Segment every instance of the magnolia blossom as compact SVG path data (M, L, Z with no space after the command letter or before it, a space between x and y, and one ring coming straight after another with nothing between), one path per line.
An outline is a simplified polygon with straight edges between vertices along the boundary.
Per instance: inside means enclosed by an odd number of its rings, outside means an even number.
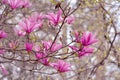
M18 41L12 41L9 43L9 47L12 49L16 49L18 46Z
M7 33L2 30L0 30L0 39L5 38L7 37Z
M33 14L27 18L25 18L20 22L19 23L19 27L17 27L13 30L19 35L17 36L22 36L26 34L26 33L30 33L42 27L42 21L43 17L42 14L35 13ZM34 14L35 14L35 15L34 16Z
M81 41L82 45L87 46L97 42L97 39L95 38L95 34L94 36L91 32L87 32L83 33L83 34L81 38L80 39L80 43Z
M65 21L69 24L72 24L73 23L75 19L74 16L68 16Z
M30 0L23 0L22 3L22 7L30 7L32 4L31 5Z
M41 49L39 45L36 45L33 47L34 51L39 52Z
M46 54L42 52L40 53L36 53L35 55L38 60L43 64L47 66L49 66L49 59L47 58L47 54Z
M84 32L81 36L80 33L77 31L75 31L75 34L76 42L80 43L84 46L92 45L92 44L97 42L97 39L95 38L95 34L94 36L91 32Z
M4 75L7 75L8 73L8 72L4 67L0 65L0 68Z
M71 70L70 67L71 65L67 63L63 60L58 60L57 62L49 64L60 72L66 72Z
M45 49L46 50L50 49L51 52L54 52L60 49L61 47L62 49L62 44L54 43L53 45L51 41L44 41L42 42Z
M39 22L40 21L41 22L45 17L45 15L41 13L35 12L30 16L28 17L31 22Z
M4 54L5 52L5 50L1 48L0 50L0 54Z
M79 48L75 46L69 46L72 50L76 51L79 57L87 55L93 53L94 49L90 47L87 47Z
M80 42L80 35L79 31L74 31L76 40L76 42Z
M57 26L59 23L60 22L63 20L61 14L62 16L62 12L63 11L59 10L58 11L56 14L52 13L48 13L48 15L46 16L49 20L50 25Z
M19 27L21 27L21 29L27 33L30 33L37 29L41 26L41 23L37 23L36 21L32 22L31 20L27 19L22 19L24 20L19 23Z
M26 42L25 45L26 52L27 50L28 52L32 51L33 47L33 43Z
M22 36L26 35L26 32L23 31L22 28L18 27L16 27L15 26L14 31L18 36Z
M8 4L12 9L16 9L22 7L28 7L32 4L28 1L30 0L3 0L1 1L5 4Z

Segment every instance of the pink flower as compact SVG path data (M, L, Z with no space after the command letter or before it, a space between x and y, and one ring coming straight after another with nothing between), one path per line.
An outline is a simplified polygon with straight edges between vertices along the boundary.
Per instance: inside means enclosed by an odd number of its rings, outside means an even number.
M95 38L95 34L94 36L91 32L87 32L83 33L83 34L80 40L80 42L81 42L83 46L87 46L97 42L97 39Z
M12 9L16 9L22 7L28 7L30 4L29 0L3 0L1 1L5 4L8 4Z
M60 22L62 21L62 15L61 17L62 13L62 12L63 11L59 10L58 11L56 14L52 13L48 13L48 15L46 16L49 20L50 25L57 26L59 23Z
M93 53L94 49L89 47L84 47L80 52L79 50L78 54L79 57Z
M66 22L69 24L72 24L73 23L75 19L74 16L69 16L66 18Z
M80 33L78 31L74 31L76 40L76 42L80 42Z
M22 2L22 6L25 7L30 7L32 5L29 0L23 0Z
M94 49L89 47L85 47L81 48L81 49L75 46L69 46L71 49L77 52L79 57L87 55L93 53L93 51Z
M25 33L20 27L16 27L15 26L14 31L18 36L22 36L26 35L26 31Z
M8 73L8 72L5 68L0 65L0 68L4 75L7 75Z
M31 20L29 21L35 22L39 22L40 21L41 22L44 17L45 19L45 15L44 15L41 13L35 12L30 16L27 18Z
M18 41L12 41L9 43L9 47L12 49L16 49L18 46Z
M48 50L50 47L52 43L51 41L42 41L43 47L46 49L44 50Z
M19 26L15 28L14 27L14 31L19 35L17 36L23 36L27 34L25 33L30 33L42 27L42 23L43 25L42 20L44 15L36 13L33 14L27 18L23 19L20 23L19 21Z
M17 9L15 8L21 7L22 0L2 0L3 3L8 4L9 4L12 9Z
M71 65L67 63L62 60L59 60L55 63L54 63L49 64L60 72L65 72L70 71L70 67Z
M45 50L47 50L50 49L51 52L54 52L60 49L60 48L62 48L62 44L55 43L52 45L52 42L51 41L43 41L42 43L43 43L43 46L44 46ZM51 47L51 50L50 47ZM52 46L52 47L51 47Z
M34 43L27 43L29 42L25 43L25 47L26 51L30 52L31 50L32 52L33 44Z
M7 33L2 30L0 30L0 39L5 38L7 37Z
M5 52L5 50L4 49L0 49L0 54L4 54Z
M41 50L39 45L36 45L33 47L34 51L39 52Z
M19 23L19 27L21 27L23 31L27 32L25 33L30 33L39 28L40 25L41 27L41 23L37 23L36 21L32 22L31 20L27 19L23 19L23 21Z
M36 55L35 55L38 60L43 64L47 66L49 66L49 59L47 58L47 54L46 54L42 52L40 53L36 53Z

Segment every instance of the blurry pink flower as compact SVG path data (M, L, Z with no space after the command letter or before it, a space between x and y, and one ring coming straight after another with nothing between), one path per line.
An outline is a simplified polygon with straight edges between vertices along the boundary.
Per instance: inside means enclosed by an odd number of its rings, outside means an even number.
M18 36L22 36L26 35L26 31L25 33L20 27L16 27L15 26L14 31Z
M75 46L69 46L71 49L77 52L79 57L87 55L93 53L94 49L89 47L85 47L81 48L81 49Z
M41 50L39 45L36 45L33 47L34 51L39 52Z
M35 55L38 60L43 64L47 66L49 66L49 59L47 58L47 54L46 54L42 52L40 53L36 53L36 55Z
M23 0L22 3L22 7L30 7L32 4L31 5L30 0Z
M70 67L71 65L67 63L62 60L59 60L55 63L54 63L49 64L60 72L66 72L71 70Z
M13 9L16 9L22 7L28 7L30 4L29 0L3 0L1 1L5 4L11 5L9 6Z
M58 50L62 48L62 44L60 44L54 43L52 46L51 51L53 52Z
M26 52L27 50L28 52L32 51L33 47L33 43L26 42L25 45Z
M5 68L0 65L0 68L4 75L7 75L8 73L8 72Z
M41 27L41 23L33 22L28 19L23 19L23 21L19 23L19 25L22 29L24 31L27 33L30 33L39 28L40 25Z
M9 4L12 9L17 9L15 8L21 7L22 0L2 0L3 3L8 4Z
M52 43L51 41L42 41L43 47L46 49L44 50L48 50L50 47Z
M18 41L12 41L9 43L9 47L12 49L16 49L18 46Z
M80 52L79 50L78 54L79 57L93 53L94 49L89 47L84 47Z
M0 30L0 39L5 38L7 37L7 33L2 30Z
M58 23L62 21L62 15L61 17L62 13L62 12L63 11L59 10L58 11L56 14L52 13L48 13L48 15L46 16L49 20L50 25L58 26L56 25L60 24Z
M80 35L79 31L74 31L76 40L76 42L80 42Z
M66 18L66 22L69 24L72 24L73 23L75 19L74 16L69 16Z
M41 22L43 18L46 18L44 17L46 16L41 13L35 12L30 16L27 18L32 22L39 22L40 21Z
M42 43L43 43L43 46L44 46L45 50L47 50L50 49L51 52L54 52L60 49L60 48L62 48L62 44L55 43L52 45L52 42L51 41L43 41ZM50 47L51 47L51 50ZM51 47L52 46L52 47Z
M97 42L97 39L95 38L95 34L94 36L91 32L87 32L83 33L83 34L80 40L80 42L81 42L83 46L87 46Z
M37 14L37 12L34 16L34 14L25 19L22 20L19 24L19 26L24 32L29 33L33 32L33 31L38 29L42 27L42 19L41 21L42 17L42 14Z
M5 52L5 50L4 49L0 49L0 54L4 54Z
M19 36L23 36L27 34L25 33L30 33L42 27L43 22L42 21L44 14L43 16L41 12L41 14L35 13L33 14L27 18L24 18L20 23L19 21L19 26L14 28L14 30L18 35Z

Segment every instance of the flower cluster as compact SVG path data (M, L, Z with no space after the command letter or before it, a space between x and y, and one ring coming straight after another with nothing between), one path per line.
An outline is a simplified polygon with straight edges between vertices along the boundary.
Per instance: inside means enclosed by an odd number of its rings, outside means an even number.
M52 28L56 28L56 27L61 28L59 29L58 32L62 28L59 27L60 23L62 23L61 27L62 26L64 23L71 24L73 23L75 19L74 16L64 16L63 14L63 10L59 9L56 13L50 12L46 14L35 12L30 16L28 16L24 18L20 21L16 27L14 27L14 30L18 37L19 36L24 36L26 40L27 41L23 41L22 48L22 49L19 50L24 50L22 51L29 53L29 56L32 53L37 61L41 63L46 66L49 66L55 68L57 71L62 72L66 72L71 70L71 65L63 60L62 60L63 58L55 60L54 60L55 62L50 61L51 57L51 55L53 56L57 53L59 53L59 49L60 50L65 47L63 44L57 42L55 39L58 39L55 37L56 38L52 41L49 41L43 40L39 43L41 43L41 45L35 44L37 43L29 39L31 37L31 33L32 33L42 28L46 19L49 24L47 24L54 27ZM79 57L83 56L87 54L93 53L93 49L94 50L91 46L93 44L97 42L97 40L94 35L90 32L84 32L81 36L80 33L77 31L75 31L75 43L79 44L79 46L71 46L67 45L67 47L69 46L73 51L77 52L77 53ZM3 3L9 5L11 8L13 10L18 8L29 7L31 4L29 0L2 0ZM16 49L16 52L19 51L18 46L19 48L19 40L11 40L8 45L9 48L5 49L4 48L0 48L0 54L2 54L6 51L4 50L10 49L10 51L15 51ZM0 39L6 38L7 37L7 33L5 31L1 30L0 31ZM5 70L1 67L1 71L2 69L5 74L6 74Z
M79 57L92 53L93 53L93 51L94 49L89 46L97 42L97 39L95 38L95 34L94 36L91 32L84 32L81 37L80 34L78 31L75 31L75 35L76 41L75 42L79 44L78 48L77 46L70 46L71 49L77 52Z
M42 42L43 46L42 45L43 48L38 47L40 46L35 46L35 51L37 52L35 56L37 56L35 57L45 65L49 65L49 59L47 57L48 55L57 51L61 48L62 48L62 44L55 43L51 44L53 43L50 41L44 41Z
M36 52L35 56L38 61L39 61L44 65L53 67L59 71L59 72L63 72L70 71L70 64L69 64L62 60L58 60L57 62L51 63L50 61L49 54L47 53L52 53L59 50L61 47L62 49L62 45L57 43L53 43L53 45L51 41L43 41L42 44L43 44L43 48L40 48L38 45L34 46L34 50L35 48L34 52L35 50ZM25 46L29 47L25 49L28 51L31 51L32 47L33 48L33 44L31 47L31 44Z

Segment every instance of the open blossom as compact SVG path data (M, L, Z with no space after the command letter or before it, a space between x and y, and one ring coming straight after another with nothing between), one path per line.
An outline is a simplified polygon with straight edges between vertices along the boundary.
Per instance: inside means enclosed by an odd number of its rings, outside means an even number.
M19 21L19 25L18 30L16 27L15 29L17 30L17 34L21 36L22 35L26 34L26 33L30 33L42 27L42 23L43 15L41 14L35 13L33 14L27 18L23 19L20 23ZM23 31L24 33L22 33Z
M75 19L74 16L68 16L65 21L69 24L72 24L73 23Z
M42 27L43 22L42 21L44 14L43 16L40 12L40 15L39 13L35 13L33 14L27 18L25 18L20 22L19 22L18 26L14 28L14 30L17 34L19 36L23 36L27 34L25 33L30 33Z
M8 4L12 9L16 9L22 7L26 7L30 6L30 4L29 0L3 0L1 1L5 4Z
M38 60L39 61L43 64L47 66L49 66L49 59L47 58L47 54L46 54L42 52L40 53L36 53L35 55Z
M18 46L18 41L12 41L9 43L9 47L12 49L16 49Z
M43 43L43 46L44 46L45 50L47 50L50 49L51 52L54 52L60 49L60 48L62 48L62 44L55 43L52 45L52 42L51 41L43 41L42 43ZM51 50L50 47L51 47ZM52 46L52 47L51 47Z
M19 25L22 29L24 31L27 33L30 33L37 29L41 26L41 23L37 23L36 21L32 22L31 20L27 19L22 19L24 20L20 22Z
M7 33L2 30L0 30L0 39L5 38L7 37Z
M52 63L50 65L60 72L66 72L71 70L70 67L71 65L70 64L65 62L66 61L60 60L56 61L58 62Z
M63 11L59 10L58 11L56 14L52 13L48 13L48 15L46 16L49 20L50 25L56 26L63 20L61 14L62 16L62 12Z
M28 52L32 51L33 47L33 43L26 42L25 45L26 52L27 50Z
M39 22L40 20L40 24L41 22L43 19L44 17L45 19L45 15L41 13L35 12L33 13L32 14L32 15L28 17L31 22Z
M95 34L94 36L91 32L87 32L83 33L83 34L80 40L80 42L81 42L83 46L87 46L97 42L97 39L95 38Z
M80 43L84 46L92 45L92 44L97 42L97 39L95 38L95 34L94 36L91 32L84 32L81 36L78 31L75 31L75 34L76 42Z
M15 26L14 31L18 36L23 36L27 33L25 32L20 28L20 27L16 27Z
M94 49L90 47L87 47L79 48L75 46L69 46L72 50L76 51L79 57L87 55L93 53Z

